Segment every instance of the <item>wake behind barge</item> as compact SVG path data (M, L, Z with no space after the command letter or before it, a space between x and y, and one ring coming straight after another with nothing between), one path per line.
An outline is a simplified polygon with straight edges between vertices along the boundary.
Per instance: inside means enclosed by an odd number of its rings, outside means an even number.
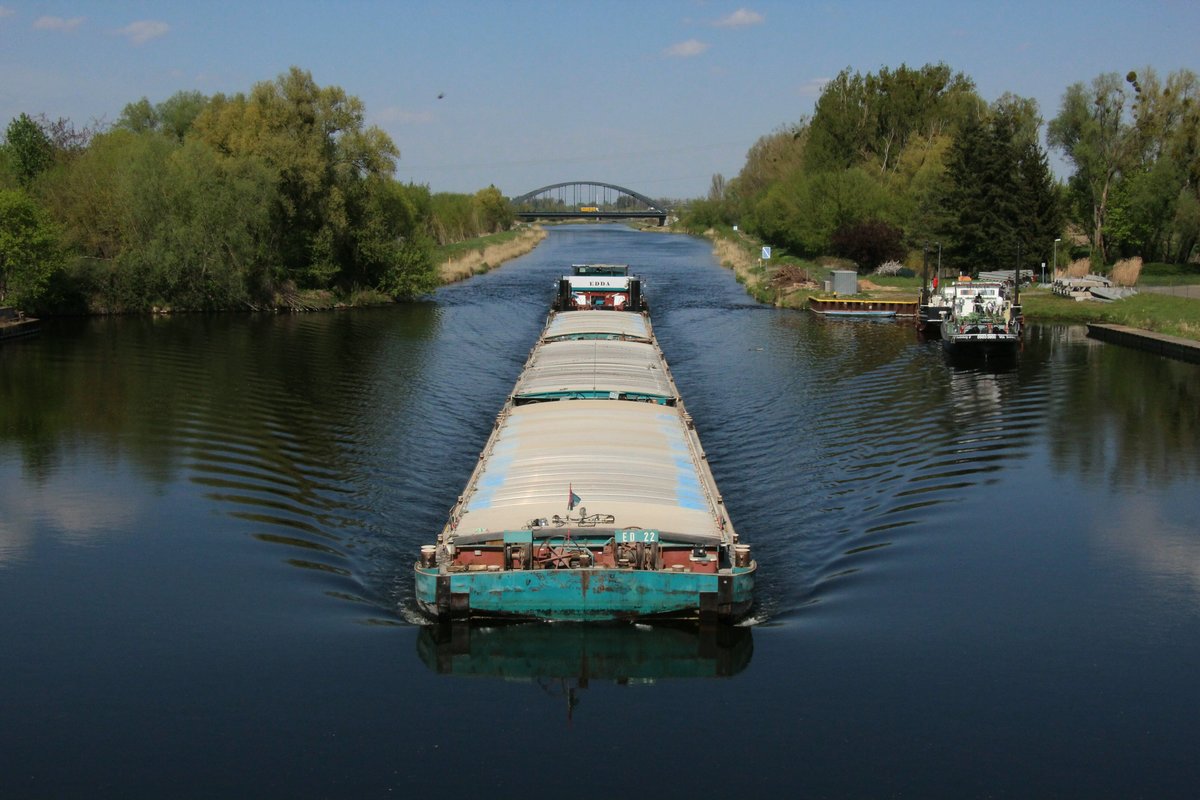
M601 621L662 618L731 623L750 610L757 567L746 544L739 543L693 425L655 339L647 314L628 301L628 284L612 279L573 304L588 310L552 311L513 391L501 411L477 465L435 544L424 546L415 568L416 601L424 614L439 621L502 617L550 620ZM606 302L603 292L622 293L627 301Z

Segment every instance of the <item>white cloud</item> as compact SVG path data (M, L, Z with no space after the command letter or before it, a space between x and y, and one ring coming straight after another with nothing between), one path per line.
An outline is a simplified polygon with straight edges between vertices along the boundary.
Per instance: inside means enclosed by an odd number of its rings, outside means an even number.
M131 23L116 32L126 37L136 46L166 34L170 29L169 25L165 22L148 20L139 20Z
M16 13L14 9L4 6L0 6L0 18L2 18L14 15Z
M708 49L710 45L695 39L691 39L671 46L664 51L665 55L672 57L693 57L701 54Z
M81 17L76 17L68 19L54 16L43 16L36 19L33 24L34 29L68 31L75 29L81 25L85 18Z
M24 559L37 536L50 533L66 543L83 544L136 529L136 522L141 510L137 501L113 491L113 486L102 483L83 485L64 475L56 475L36 487L14 480L0 488L0 507L5 508L5 518L0 521L0 565Z
M712 24L716 27L742 27L760 24L766 20L763 14L743 8L741 8L731 14L718 20Z

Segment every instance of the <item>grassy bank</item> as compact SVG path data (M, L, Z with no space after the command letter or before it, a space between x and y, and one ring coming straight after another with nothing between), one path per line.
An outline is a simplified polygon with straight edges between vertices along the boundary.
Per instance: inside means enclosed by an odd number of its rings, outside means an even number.
M1140 286L1164 286L1193 285L1200 284L1200 264L1182 264L1147 263L1142 268L1136 284Z
M1200 341L1200 299L1145 292L1111 303L1080 301L1055 295L1047 289L1038 288L1022 292L1022 307L1027 320L1037 322L1109 323L1164 333ZM1200 284L1200 264L1184 264L1147 263L1141 269L1136 282L1138 287L1193 286Z
M1029 322L1111 323L1169 334L1200 341L1200 300L1144 292L1114 303L1081 302L1055 295L1046 289L1023 290L1021 297L1024 314ZM708 230L703 234L713 241L714 254L721 265L734 271L736 278L757 301L785 308L806 308L810 297L825 294L821 288L836 265L799 259L788 256L763 262L760 258L762 242L731 230ZM870 275L860 277L860 298L908 300L919 299L921 277L878 276ZM1150 264L1144 269L1139 281L1140 285L1177 285L1200 284L1200 265ZM778 278L790 268L802 270L818 285L805 287L781 285Z
M1025 291L1021 296L1023 311L1027 321L1040 322L1112 323L1169 334L1193 340L1200 341L1200 301L1183 297L1146 293L1141 293L1119 301L1108 303L1089 301L1077 301L1055 295L1044 289Z
M783 308L806 308L810 297L824 295L823 286L834 270L848 268L836 259L806 260L787 255L777 256L765 261L761 259L762 242L733 230L708 230L703 235L713 240L714 255L722 266L733 270L737 279L756 300ZM921 283L920 277L880 276L861 276L859 284L860 292L856 297L896 300L917 300ZM800 277L808 280L799 283Z
M434 259L438 266L440 284L452 283L489 270L507 261L530 252L547 234L540 228L524 227L518 229L440 247L435 250ZM357 289L346 296L329 290L308 290L296 292L276 298L274 310L313 311L392 304L394 299L382 292L371 289ZM155 308L154 313L171 313L169 308ZM271 310L255 308L250 310Z
M765 260L761 259L762 243L758 240L736 231L710 229L702 234L713 241L713 251L718 263L734 272L736 280L743 285L748 293L758 301L784 307L800 307L807 303L807 299L815 290L780 285L779 277L781 272L791 269L802 271L811 276L818 284L827 277L828 271L814 263L787 256Z
M547 234L541 227L523 227L513 230L440 247L435 252L440 281L444 284L466 279L472 275L482 273L507 261L530 252Z

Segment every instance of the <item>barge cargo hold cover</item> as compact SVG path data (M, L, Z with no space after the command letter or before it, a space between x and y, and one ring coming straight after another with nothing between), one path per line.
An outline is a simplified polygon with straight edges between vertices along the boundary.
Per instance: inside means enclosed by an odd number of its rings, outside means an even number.
M739 543L692 423L643 312L590 309L552 313L490 435L478 463L436 544L426 545L416 566L416 599L423 613L440 621L492 617L591 621L661 618L732 622L751 607L756 567L748 545Z

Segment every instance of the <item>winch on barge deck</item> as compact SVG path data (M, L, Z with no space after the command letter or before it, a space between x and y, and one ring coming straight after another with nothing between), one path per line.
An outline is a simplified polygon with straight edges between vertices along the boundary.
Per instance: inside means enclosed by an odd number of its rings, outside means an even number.
M733 622L751 607L756 569L749 546L739 543L689 417L644 313L590 310L552 312L516 386L502 410L477 465L435 545L424 546L416 570L416 599L423 613L440 621L491 617L591 621L657 618Z

